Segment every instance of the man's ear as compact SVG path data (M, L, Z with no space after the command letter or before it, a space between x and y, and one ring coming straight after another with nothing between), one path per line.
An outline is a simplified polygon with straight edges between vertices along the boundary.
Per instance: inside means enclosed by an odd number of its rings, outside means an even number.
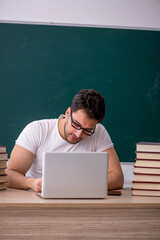
M71 108L69 107L68 107L65 113L65 118L69 117L71 112Z

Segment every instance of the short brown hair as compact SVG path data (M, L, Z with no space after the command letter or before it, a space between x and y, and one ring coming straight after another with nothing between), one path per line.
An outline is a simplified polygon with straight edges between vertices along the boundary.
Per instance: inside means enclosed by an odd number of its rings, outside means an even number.
M96 90L92 89L82 89L77 93L73 99L71 107L71 109L74 113L75 112L81 109L84 109L88 116L88 117L93 118L99 121L100 123L103 119L105 114L105 103L104 99Z

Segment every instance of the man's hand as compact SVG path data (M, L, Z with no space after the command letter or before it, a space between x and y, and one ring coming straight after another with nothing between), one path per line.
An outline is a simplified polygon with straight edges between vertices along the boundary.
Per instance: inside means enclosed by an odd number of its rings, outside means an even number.
M32 188L35 192L41 192L42 182L42 178L36 178L38 179L33 179Z

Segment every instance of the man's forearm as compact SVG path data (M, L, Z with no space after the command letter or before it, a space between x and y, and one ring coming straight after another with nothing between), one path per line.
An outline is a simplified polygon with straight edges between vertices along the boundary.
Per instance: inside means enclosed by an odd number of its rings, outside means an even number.
M33 184L34 179L32 178L26 177L22 174L13 170L7 170L8 179L7 182L7 186L11 188L24 189L31 189Z
M119 189L121 189L123 187L124 181L123 172L122 174L118 172L119 173L115 172L109 172L108 175L108 190Z

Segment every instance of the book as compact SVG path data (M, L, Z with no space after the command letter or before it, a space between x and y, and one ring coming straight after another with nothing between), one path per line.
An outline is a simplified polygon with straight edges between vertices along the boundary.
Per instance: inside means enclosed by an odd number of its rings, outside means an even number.
M0 175L2 175L6 174L6 168L0 168Z
M142 152L160 152L160 143L158 142L140 142L136 144L136 150Z
M146 167L140 167L134 166L134 173L150 174L160 174L160 168L156 168Z
M159 190L160 192L160 183L148 182L133 181L132 186L133 189L144 189L147 190L145 189L152 190Z
M5 182L7 182L7 174L3 174L5 175L1 175L0 178L0 183Z
M7 189L7 176L6 172L8 157L8 153L6 151L7 147L6 149L6 146L0 146L0 190L3 190Z
M6 182L2 182L4 183L0 183L0 190L4 190L7 189L7 185Z
M133 189L132 187L132 195L135 196L147 196L160 197L160 191L158 190L152 190L138 189Z
M151 182L159 182L160 184L160 174L148 174L134 173L134 181L138 181Z
M6 152L6 146L0 146L0 153L2 153Z
M0 160L0 168L6 168L7 164L7 160Z
M4 153L0 152L0 160L7 160L8 157L8 153L4 152L6 153L2 152Z
M134 178L132 184L132 195L135 196L160 196L160 143L148 142L140 142L136 144L136 161L134 167Z
M160 160L153 160L149 159L151 160L147 159L136 159L135 167L147 167L156 168L160 168Z
M136 151L136 155L137 159L148 159L153 160L151 159L155 160L153 159L157 160L155 159L160 160L160 152L156 153L158 152L144 152Z

